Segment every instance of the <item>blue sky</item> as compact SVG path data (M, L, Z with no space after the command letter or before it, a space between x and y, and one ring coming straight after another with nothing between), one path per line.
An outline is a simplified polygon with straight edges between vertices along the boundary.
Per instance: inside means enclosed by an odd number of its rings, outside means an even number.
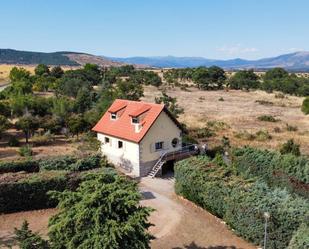
M0 48L11 48L23 50L51 52L52 51L81 51L101 55L125 57L130 56L158 56L162 55L187 56L200 56L217 59L225 59L238 57L250 59L272 56L299 50L309 50L309 0L187 0L82 0L10 0L1 2L0 9Z

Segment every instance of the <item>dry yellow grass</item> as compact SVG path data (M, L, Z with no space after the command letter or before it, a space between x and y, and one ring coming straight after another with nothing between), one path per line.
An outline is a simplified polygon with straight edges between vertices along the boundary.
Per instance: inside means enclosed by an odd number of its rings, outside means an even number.
M29 71L33 74L34 72L34 70L37 65L22 65L4 64L0 64L0 85L7 82L9 77L9 74L12 68L15 67L20 67L24 68ZM76 67L64 66L62 67L64 71L72 69L80 68L78 67Z
M204 127L208 121L216 120L225 122L230 127L216 132L217 135L209 139L210 145L218 144L224 134L229 137L233 145L243 145L247 144L260 147L276 149L288 139L293 138L296 142L301 144L301 151L309 155L309 116L305 116L300 109L303 98L299 97L291 96L284 98L276 98L274 93L270 94L260 91L247 92L234 90L226 91L222 90L218 91L202 91L195 88L189 88L189 91L180 91L179 88L167 89L167 94L176 97L180 106L184 108L185 113L180 116L179 120L191 128ZM242 131L247 131L250 133L254 133L260 130L266 130L271 134L272 139L265 141L251 141L240 139L234 135ZM157 88L150 86L145 86L144 100L153 102L155 96L159 96L160 92ZM257 119L260 115L271 115L281 120L277 122L264 122ZM293 132L287 131L286 124L295 126L299 129ZM274 105L262 105L255 101L262 100L272 102ZM274 127L279 127L282 132L274 133ZM224 101L218 99L223 97Z

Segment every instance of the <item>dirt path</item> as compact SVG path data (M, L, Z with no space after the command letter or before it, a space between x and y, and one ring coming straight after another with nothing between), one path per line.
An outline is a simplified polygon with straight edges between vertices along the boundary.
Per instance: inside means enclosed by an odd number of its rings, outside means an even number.
M152 242L152 248L157 249L237 249L254 249L255 247L232 233L222 221L214 216L189 202L178 197L174 193L174 179L148 178L142 178L140 185L145 198L141 204L153 207L157 210L151 215L150 220L156 226L151 228L151 232L158 238Z

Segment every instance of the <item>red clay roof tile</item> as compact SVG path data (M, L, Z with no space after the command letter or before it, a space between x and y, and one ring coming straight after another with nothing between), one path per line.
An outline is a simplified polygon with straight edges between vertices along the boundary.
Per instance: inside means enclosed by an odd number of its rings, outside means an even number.
M163 104L155 104L143 102L116 99L108 110L94 127L92 130L104 134L113 136L138 143L140 142L162 111L165 109ZM141 113L146 113L141 124L142 128L139 133L135 132L135 125L131 123L131 116L138 115L143 114ZM115 120L111 120L110 115L111 112L118 112L114 110L121 110L125 108L121 116L120 116Z

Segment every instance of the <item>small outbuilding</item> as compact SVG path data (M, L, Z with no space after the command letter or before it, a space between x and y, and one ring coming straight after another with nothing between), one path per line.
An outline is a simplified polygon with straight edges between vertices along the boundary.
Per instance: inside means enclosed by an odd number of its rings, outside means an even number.
M101 153L106 156L109 161L116 165L121 167L130 173L136 176L146 176L156 167L158 168L158 164L163 155L181 150L182 146L182 129L180 124L163 104L156 104L144 102L116 99L93 129L97 134L98 139L101 143ZM158 169L155 168L156 174Z

